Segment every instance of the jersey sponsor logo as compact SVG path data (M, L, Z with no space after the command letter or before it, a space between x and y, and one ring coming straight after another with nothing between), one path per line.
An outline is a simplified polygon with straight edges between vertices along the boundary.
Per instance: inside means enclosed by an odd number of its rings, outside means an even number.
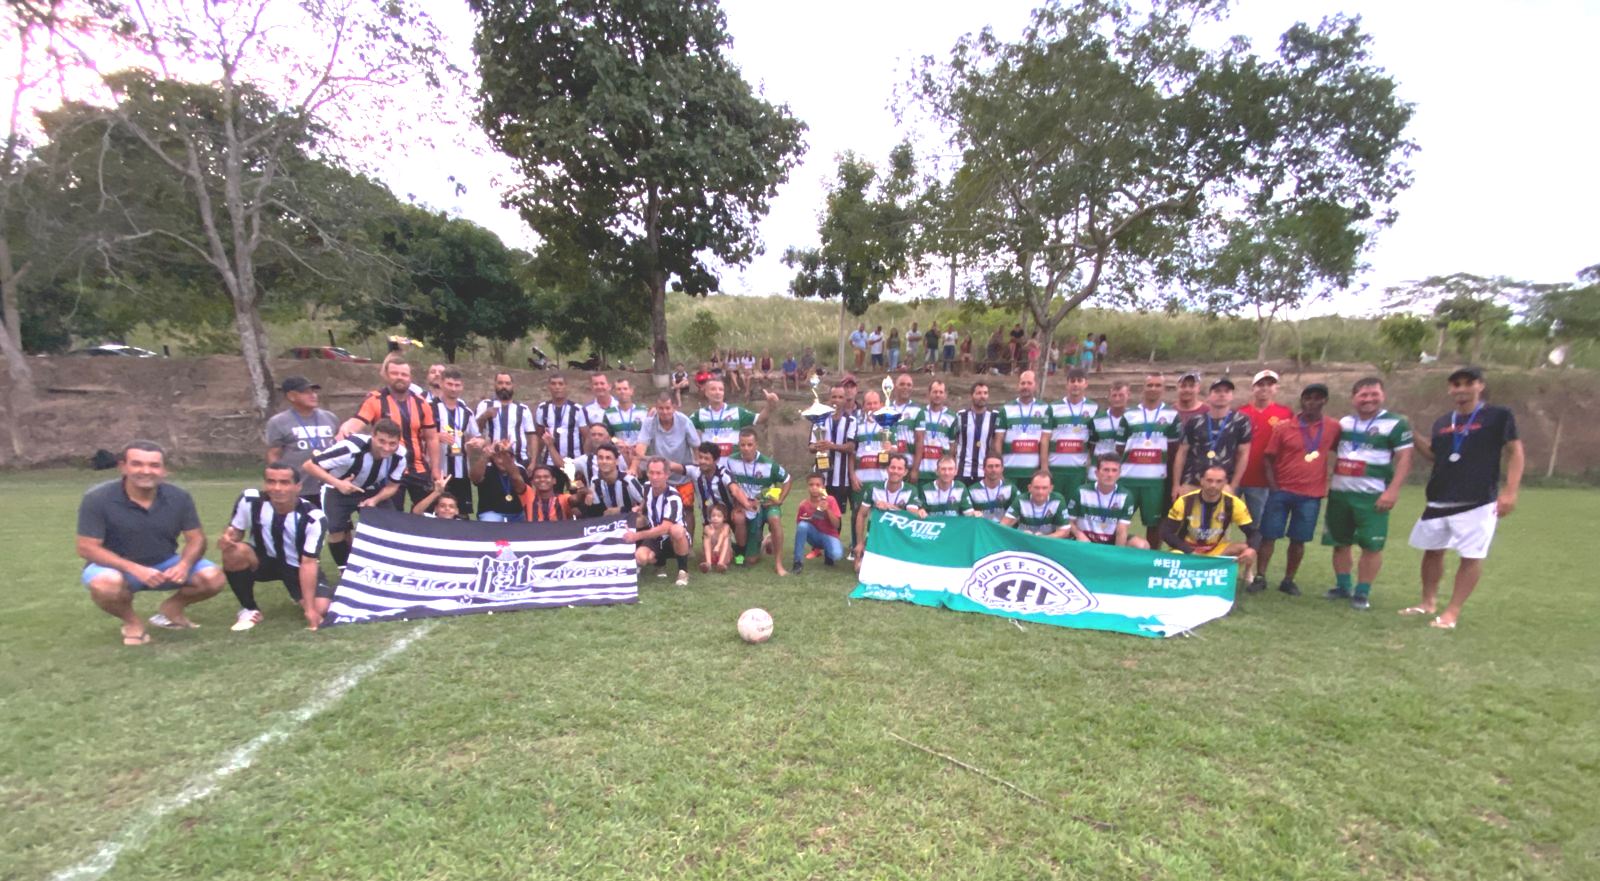
M1008 550L986 556L977 562L962 589L963 595L987 608L1011 613L1076 614L1094 609L1097 603L1093 595L1066 569L1051 559L1036 554Z
M1016 439L1011 446L1011 452L1019 454L1026 454L1037 453L1039 449L1039 441L1036 439Z
M1053 451L1057 453L1068 454L1074 454L1083 452L1085 448L1085 442L1081 439L1073 439L1062 438L1053 440Z
M1352 477L1360 477L1365 475L1368 462L1342 458L1337 460L1335 470L1336 475Z
M1132 448L1127 451L1126 462L1132 464L1145 464L1160 465L1165 463L1165 449Z

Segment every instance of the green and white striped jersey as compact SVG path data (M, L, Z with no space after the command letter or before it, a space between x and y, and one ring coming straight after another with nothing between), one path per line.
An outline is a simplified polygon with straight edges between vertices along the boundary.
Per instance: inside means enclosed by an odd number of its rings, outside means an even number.
M755 425L757 415L735 404L725 404L722 408L715 410L708 407L702 407L695 412L691 418L691 422L700 433L703 441L709 441L718 444L722 459L730 457L737 446L740 429Z
M1131 494L1116 485L1109 494L1099 490L1097 483L1089 482L1080 486L1074 499L1069 500L1068 512L1075 525L1095 542L1109 544L1114 542L1118 524L1130 524L1135 513Z
M619 406L614 406L605 411L605 421L614 439L629 444L636 444L640 442L645 420L651 416L652 409L632 405L625 410Z
M856 432L853 438L856 444L855 454L856 458L855 474L863 487L871 483L883 483L887 478L885 464L880 464L878 454L887 448L880 439L880 428L867 417L858 417L856 421Z
M1060 495L1052 492L1043 504L1035 504L1027 493L1019 493L1014 496L1006 512L1006 516L1016 519L1015 527L1022 531L1038 535L1049 535L1069 523L1065 502Z
M941 488L937 482L929 483L920 489L923 501L923 506L931 518L947 518L961 516L971 509L966 487L960 481L952 481L950 488Z
M936 411L931 408L924 408L921 412L916 428L923 433L926 458L922 459L916 466L920 481L924 483L933 480L936 474L938 458L952 450L957 430L956 413L947 407Z
M1394 474L1395 452L1413 447L1412 429L1405 417L1382 410L1368 421L1351 414L1339 419L1340 433L1336 453L1335 469L1330 485L1330 491L1376 495L1385 492Z
M885 410L899 415L899 419L894 427L895 437L900 452L914 453L915 436L924 408L912 402L901 404L891 402L885 405ZM912 473L914 478L915 466L913 462Z
M1049 467L1052 471L1088 467L1093 421L1100 408L1095 401L1086 398L1076 405L1064 399L1051 404Z
M916 486L909 481L903 481L898 489L890 489L886 483L875 483L864 488L864 505L874 508L880 500L901 509L914 505L921 507L921 496Z
M1048 428L1051 419L1050 406L1036 399L1025 404L1018 399L999 407L995 424L996 431L1002 432L1001 454L1004 465L1004 474L1009 480L1027 479L1038 470L1042 435Z
M1091 436L1093 461L1098 462L1101 458L1116 457L1119 439L1122 414L1113 415L1108 408L1098 411L1091 424Z
M982 481L978 481L967 487L968 502L970 507L986 519L998 523L1009 507L1016 488L1011 482L1003 481L997 486L991 487Z
M747 461L737 455L730 457L724 461L724 467L749 499L769 503L761 495L770 487L780 487L789 481L789 475L783 467L765 455L759 453L754 461Z
M1121 478L1126 481L1164 481L1168 471L1169 444L1179 439L1178 411L1164 403L1153 409L1139 405L1127 408L1120 422L1119 439L1124 445L1123 463Z

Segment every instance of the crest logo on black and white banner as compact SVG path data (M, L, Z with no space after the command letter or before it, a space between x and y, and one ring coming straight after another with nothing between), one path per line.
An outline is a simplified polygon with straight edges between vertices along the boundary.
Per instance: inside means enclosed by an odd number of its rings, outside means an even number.
M1095 598L1076 577L1055 561L1037 554L1008 550L986 556L976 562L961 591L966 597L988 608L1011 613L1074 614L1092 610L1097 604Z

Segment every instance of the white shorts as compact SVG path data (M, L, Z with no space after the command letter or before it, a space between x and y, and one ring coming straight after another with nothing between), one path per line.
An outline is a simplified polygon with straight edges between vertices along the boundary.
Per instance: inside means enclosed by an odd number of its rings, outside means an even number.
M1418 520L1411 533L1409 542L1412 547L1423 550L1456 550L1463 559L1486 559L1495 532L1498 520L1496 503L1490 502L1449 516Z

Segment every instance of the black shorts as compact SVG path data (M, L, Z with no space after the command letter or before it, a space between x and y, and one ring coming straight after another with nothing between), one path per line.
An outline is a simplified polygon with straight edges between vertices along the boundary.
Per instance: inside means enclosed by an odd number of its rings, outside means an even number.
M651 564L663 564L670 558L674 556L670 543L670 536L662 536L657 538L638 542L637 546L651 552Z
M255 572L257 581L279 580L284 586L293 600L298 603L301 599L300 576L300 567L289 567L282 562L272 558L259 558L259 564ZM332 599L335 591L318 568L315 595L318 598Z
M361 502L375 495L376 491L346 495L331 486L324 486L322 493L322 509L327 519L327 530L329 534L339 534L349 532L352 527L352 523ZM405 494L397 492L397 497Z
M431 480L426 474L419 472L409 472L402 478L402 490L398 492L390 499L389 504L397 511L408 512L416 504L420 502L433 492L433 486Z

